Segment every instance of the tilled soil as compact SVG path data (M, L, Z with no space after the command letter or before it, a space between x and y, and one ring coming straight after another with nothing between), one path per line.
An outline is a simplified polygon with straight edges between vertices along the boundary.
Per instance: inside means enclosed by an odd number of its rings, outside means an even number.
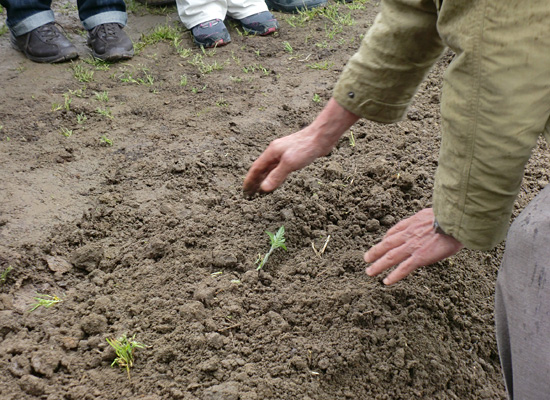
M330 8L309 18L276 13L282 28L276 37L242 36L237 25L230 22L231 45L201 52L181 25L175 8L154 9L130 3L128 32L141 51L129 62L107 65L91 64L73 2L55 3L57 17L82 54L73 64L44 65L33 63L9 47L9 34L0 36L2 84L0 88L0 273L12 267L0 284L0 399L194 399L217 400L295 399L310 400L379 399L505 399L492 323L494 284L503 246L489 253L466 251L422 270L391 288L364 274L363 252L378 241L390 226L430 204L439 144L439 96L442 73L454 55L447 53L428 76L403 122L387 126L360 120L329 155L295 174L273 194L247 199L240 188L248 167L270 141L310 124L330 97L334 83L378 11L377 3L329 3ZM517 207L518 211L548 182L548 148L541 142L529 165ZM124 368L110 367L116 355L105 339L130 336L147 347L137 349L129 378ZM259 272L254 262L270 248L267 231L274 232L285 226L287 251L277 250ZM179 40L152 40L151 33L158 26L176 26ZM29 312L39 295L59 296L61 302ZM94 71L88 82L82 82L82 72Z

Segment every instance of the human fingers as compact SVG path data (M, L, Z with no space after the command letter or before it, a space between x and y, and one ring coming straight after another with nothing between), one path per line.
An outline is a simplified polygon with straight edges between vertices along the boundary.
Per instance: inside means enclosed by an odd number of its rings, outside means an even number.
M263 181L268 175L279 163L279 157L268 147L252 165L249 170L245 178L243 185L243 191L248 195L252 195L258 192Z
M397 233L389 236L385 236L381 242L372 247L365 253L364 258L365 262L369 263L373 263L385 256L392 250L400 247L406 241L406 237L402 234ZM391 259L395 256L391 255L390 257Z
M401 280L420 267L432 264L447 256L437 255L429 250L433 248L434 242L438 239L434 237L401 262L382 282L386 285L391 285Z
M383 280L384 284L389 285L393 284L401 280L420 267L433 264L455 254L464 247L459 241L448 235L441 233L434 233L421 242L418 247L411 253L409 257L404 260Z
M285 180L290 173L295 170L287 163L283 162L279 162L275 168L269 172L269 174L262 181L260 185L261 191L268 193L273 191L281 185Z

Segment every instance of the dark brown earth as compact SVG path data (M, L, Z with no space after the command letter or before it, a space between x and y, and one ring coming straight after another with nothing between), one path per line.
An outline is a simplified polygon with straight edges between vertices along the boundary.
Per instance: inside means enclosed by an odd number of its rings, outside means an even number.
M311 122L330 97L336 79L378 11L377 4L357 1L347 5L330 1L328 9L309 18L277 13L282 29L276 37L245 37L231 24L232 44L202 53L179 23L175 8L154 9L130 3L128 34L143 48L132 60L101 68L85 62L89 56L73 2L55 2L57 17L82 54L75 64L42 65L31 62L10 48L8 33L0 36L0 273L12 267L0 284L0 394L2 400L41 399L176 399L233 400L286 399L313 400L373 399L505 399L493 328L494 282L503 246L491 252L462 251L452 259L422 269L393 288L365 275L362 255L393 224L430 204L440 136L438 107L441 77L453 54L447 53L428 77L403 122L389 126L361 120L339 143L329 156L296 173L276 193L252 199L243 198L241 187L247 168L272 139L295 131ZM548 182L548 149L542 142L528 167L517 211ZM125 334L148 346L137 350L130 381L123 369L109 366L116 356L105 340ZM288 251L277 250L259 274L254 261L269 249L268 232L285 225ZM147 44L155 26L176 26L180 53L171 40ZM29 312L38 293L61 297L61 303ZM95 73L89 82L80 82L74 74L75 65ZM96 93L108 92L108 101L101 101ZM99 114L98 110L110 110L112 118Z

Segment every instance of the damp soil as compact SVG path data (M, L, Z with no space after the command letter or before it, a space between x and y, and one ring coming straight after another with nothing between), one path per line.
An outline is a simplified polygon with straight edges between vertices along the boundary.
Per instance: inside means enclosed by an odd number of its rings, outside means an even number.
M448 260L423 268L392 288L365 275L362 254L398 221L430 205L440 139L439 99L442 74L454 55L448 51L428 75L403 121L389 126L360 120L339 142L332 153L294 174L273 194L248 199L240 189L248 168L270 141L310 124L330 97L336 80L379 10L377 3L330 3L342 18L338 24L321 13L306 20L276 12L282 29L276 37L242 36L237 25L229 23L233 43L215 50L199 51L179 22L175 8L149 8L131 3L127 31L137 44L162 24L179 29L178 50L170 39L143 46L131 61L104 66L87 63L89 54L73 2L55 4L58 20L79 49L81 59L71 64L44 65L31 62L9 47L9 34L0 35L0 188L0 272L5 272L0 287L0 398L5 400L46 399L126 399L245 400L268 399L332 400L357 399L505 399L494 334L493 307L494 283L504 247L488 252L463 251ZM548 149L543 142L534 151L516 206L516 214L548 181ZM129 378L124 368L111 365L116 356L105 338L132 337L146 347L137 349ZM287 251L276 250L261 271L256 270L255 260L270 249L267 231L273 232L284 225ZM58 296L62 302L30 311L38 295ZM94 73L87 83L77 76L80 69Z

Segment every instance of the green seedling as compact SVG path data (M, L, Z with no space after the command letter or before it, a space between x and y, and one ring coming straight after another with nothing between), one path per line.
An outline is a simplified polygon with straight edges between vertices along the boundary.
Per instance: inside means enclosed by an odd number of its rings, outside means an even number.
M89 82L93 80L94 71L84 68L82 65L78 64L73 64L72 68L74 77L80 82L84 83Z
M105 71L109 70L110 66L110 63L106 61L93 57L88 57L82 60L88 64L93 66L96 70L101 71Z
M110 109L108 107L104 109L103 109L99 107L96 110L96 112L103 116L107 117L108 118L112 119L114 118L112 114Z
M68 138L72 136L73 132L74 131L67 129L69 128L62 127L60 133L64 136Z
M70 107L72 100L69 93L65 93L63 94L64 100L64 108L66 111L70 111Z
M188 82L188 79L187 75L181 75L180 78L180 86L184 87L187 86Z
M119 365L121 368L125 368L127 372L129 381L130 379L130 368L132 368L134 364L134 350L137 348L145 348L145 345L136 341L135 340L135 334L131 338L127 338L126 333L117 339L106 338L107 343L115 350L117 356L112 363L111 366Z
M87 119L87 117L83 112L76 115L78 125L79 124L84 124Z
M104 92L94 92L95 95L97 100L100 101L104 102L108 102L109 98L108 96L108 92L106 91L102 91Z
M8 32L9 30L9 29L6 24L5 24L0 27L0 36L2 36Z
M0 283L4 284L6 282L8 274L13 270L13 268L12 266L8 266L0 275Z
M266 231L266 232L270 239L271 247L269 251L264 255L263 259L259 256L257 262L255 263L259 263L258 267L255 269L259 270L266 264L270 256L276 248L281 248L287 250L285 243L286 240L284 236L285 230L284 226L281 226L275 234L271 233L272 232Z
M100 143L106 146L112 146L114 142L105 135L102 135L100 139Z
M316 103L320 103L321 99L320 95L316 93L315 93L313 97L312 101Z
M30 309L30 313L40 307L48 308L54 305L63 301L62 299L55 295L37 294L37 296L33 299L37 302L31 306L33 307Z
M328 70L333 64L327 61L324 61L326 62L309 64L306 66L308 67L315 70Z
M293 48L289 42L288 41L284 41L283 44L284 50L290 54L294 53L293 52Z
M349 143L351 147L355 147L356 144L354 135L352 130L350 130L350 132Z
M58 111L63 109L63 106L61 104L57 103L53 103L51 108L52 112Z

